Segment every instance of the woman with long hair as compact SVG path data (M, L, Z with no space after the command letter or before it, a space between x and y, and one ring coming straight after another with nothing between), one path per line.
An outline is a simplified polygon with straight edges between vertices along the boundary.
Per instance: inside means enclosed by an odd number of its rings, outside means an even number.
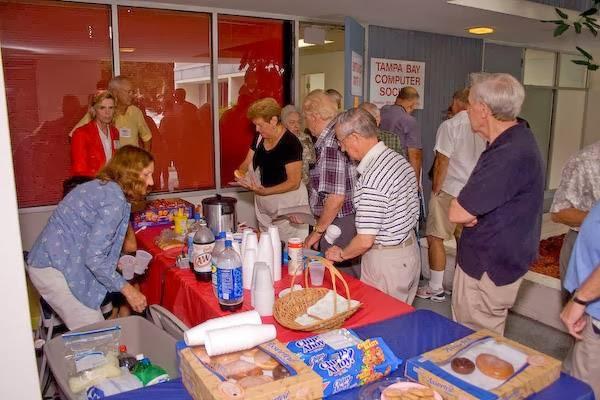
M146 298L140 291L125 281L116 269L129 221L131 202L143 200L153 182L154 159L150 153L138 147L128 145L119 149L93 180L77 186L60 202L30 251L27 262L29 276L40 294L62 319L70 330L102 320L100 306L108 292L121 292L134 311L141 312L146 308Z

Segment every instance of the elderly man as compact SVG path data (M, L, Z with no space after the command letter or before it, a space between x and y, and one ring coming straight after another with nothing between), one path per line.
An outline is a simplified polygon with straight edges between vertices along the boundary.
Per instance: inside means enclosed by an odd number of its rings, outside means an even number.
M379 130L378 133L379 140L381 141L388 147L402 155L407 156L405 154L398 135L387 131ZM379 127L381 122L381 116L380 111L376 105L372 103L367 102L363 102L357 107L364 110L371 114L375 120L377 127Z
M429 264L431 269L431 278L427 284L419 288L417 296L424 299L430 299L436 302L443 302L446 297L443 286L444 272L446 264L446 257L444 241L456 236L457 242L460 235L461 226L448 220L448 211L452 200L457 197L461 190L465 185L486 145L484 140L472 131L467 111L469 90L464 89L454 94L451 109L453 117L445 121L439 126L434 149L435 155L433 170L433 182L426 228L428 247Z
M413 230L418 220L419 212L418 189L414 172L404 157L378 141L378 130L371 115L361 109L352 109L339 116L336 126L336 137L342 149L351 159L359 162L357 169L359 176L353 201L356 209L356 226L357 234L347 246L333 246L326 253L327 258L334 261L341 261L362 255L361 270L361 280L400 300L410 304L414 299L418 286L420 271L420 262L415 236Z
M581 230L575 243L565 279L565 288L573 294L571 299L561 313L561 318L571 334L577 339L563 364L565 371L586 382L593 388L596 398L600 398L600 254L600 201L591 210L581 226Z
M569 230L564 239L559 261L561 282L564 281L572 249L578 234L579 228L590 210L600 199L600 140L586 147L569 159L562 171L561 182L554 196L553 202L550 210L553 221L568 226Z
M398 136L403 147L403 152L407 157L409 162L413 168L418 182L420 181L420 177L422 164L422 141L420 127L415 117L410 114L418 107L420 99L419 93L414 87L406 86L401 89L396 99L395 104L383 106L381 110L381 119L380 128L384 131L392 132Z
M140 139L143 148L148 151L151 151L152 138L152 134L148 126L145 121L144 115L138 107L132 105L133 91L131 82L128 77L118 76L110 80L108 89L117 99L117 105L114 119L114 123L119 132L119 146L129 145L140 146ZM70 137L74 130L90 122L91 118L88 112L73 129L70 134Z
M345 154L341 150L335 137L334 124L338 112L336 105L323 90L314 90L308 94L303 103L303 113L305 120L305 125L316 139L315 145L316 161L315 166L310 170L309 199L311 208L316 220L313 230L305 241L305 247L312 248L318 245L323 252L333 245L325 240L324 233L331 224L335 225L341 229L341 235L334 243L345 247L355 234L355 226L354 222L355 212L352 202L356 177L356 169ZM359 271L351 267L344 267L348 273L359 276ZM350 261L341 265L352 265Z
M469 179L457 198L451 202L449 216L450 222L463 224L464 228L458 247L458 260L453 285L452 311L455 320L474 329L487 328L503 335L508 311L514 304L522 278L537 255L541 230L544 182L543 165L537 144L532 132L517 120L525 95L523 86L510 74L473 74L469 100L468 115L472 129L488 141L489 145L481 155Z

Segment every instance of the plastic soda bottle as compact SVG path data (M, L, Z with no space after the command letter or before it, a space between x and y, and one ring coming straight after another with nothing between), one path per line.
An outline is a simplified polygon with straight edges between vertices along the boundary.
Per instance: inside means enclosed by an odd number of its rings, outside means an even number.
M223 251L225 247L225 243L226 233L220 231L216 238L215 244L212 252L211 271L212 277L213 291L216 297L217 295L217 291L216 262L216 257Z
M215 238L211 230L207 226L205 222L201 220L199 223L200 227L194 235L192 245L190 264L198 281L210 282L212 275L212 259L215 246Z
M237 252L232 247L232 242L229 240L225 240L225 248L221 253L217 255L216 262L217 292L217 296L220 307L223 311L234 311L242 307L243 301L243 291L242 262Z

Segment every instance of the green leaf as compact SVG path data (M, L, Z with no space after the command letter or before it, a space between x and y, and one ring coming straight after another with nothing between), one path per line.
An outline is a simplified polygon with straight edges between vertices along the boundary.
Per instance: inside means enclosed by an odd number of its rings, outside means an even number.
M581 32L582 27L581 23L577 22L575 22L574 25L575 30L577 34L580 34Z
M590 31L595 37L596 35L597 37L598 33L597 29L588 23L584 23L584 25L586 25Z
M596 14L598 11L598 9L594 7L585 11L578 15L584 17Z
M579 65L583 65L587 66L590 65L590 62L586 60L570 60L575 64Z
M564 22L561 18L560 20L541 20L540 22L546 23L563 24L564 24Z
M570 25L564 24L566 25L559 25L554 31L553 36L556 37L561 35L569 29Z
M596 64L591 64L587 66L587 69L591 71L597 71L600 66Z
M593 58L593 57L590 53L578 46L576 46L576 49L585 57L590 60L594 59Z
M568 19L568 15L559 9L557 8L555 8L556 13L562 18L564 19Z

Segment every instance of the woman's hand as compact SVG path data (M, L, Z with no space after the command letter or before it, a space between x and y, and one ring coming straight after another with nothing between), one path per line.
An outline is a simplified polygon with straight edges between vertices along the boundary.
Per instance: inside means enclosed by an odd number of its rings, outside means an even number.
M147 306L146 297L137 289L127 282L123 287L121 291L132 308L135 311L139 313L143 312Z

